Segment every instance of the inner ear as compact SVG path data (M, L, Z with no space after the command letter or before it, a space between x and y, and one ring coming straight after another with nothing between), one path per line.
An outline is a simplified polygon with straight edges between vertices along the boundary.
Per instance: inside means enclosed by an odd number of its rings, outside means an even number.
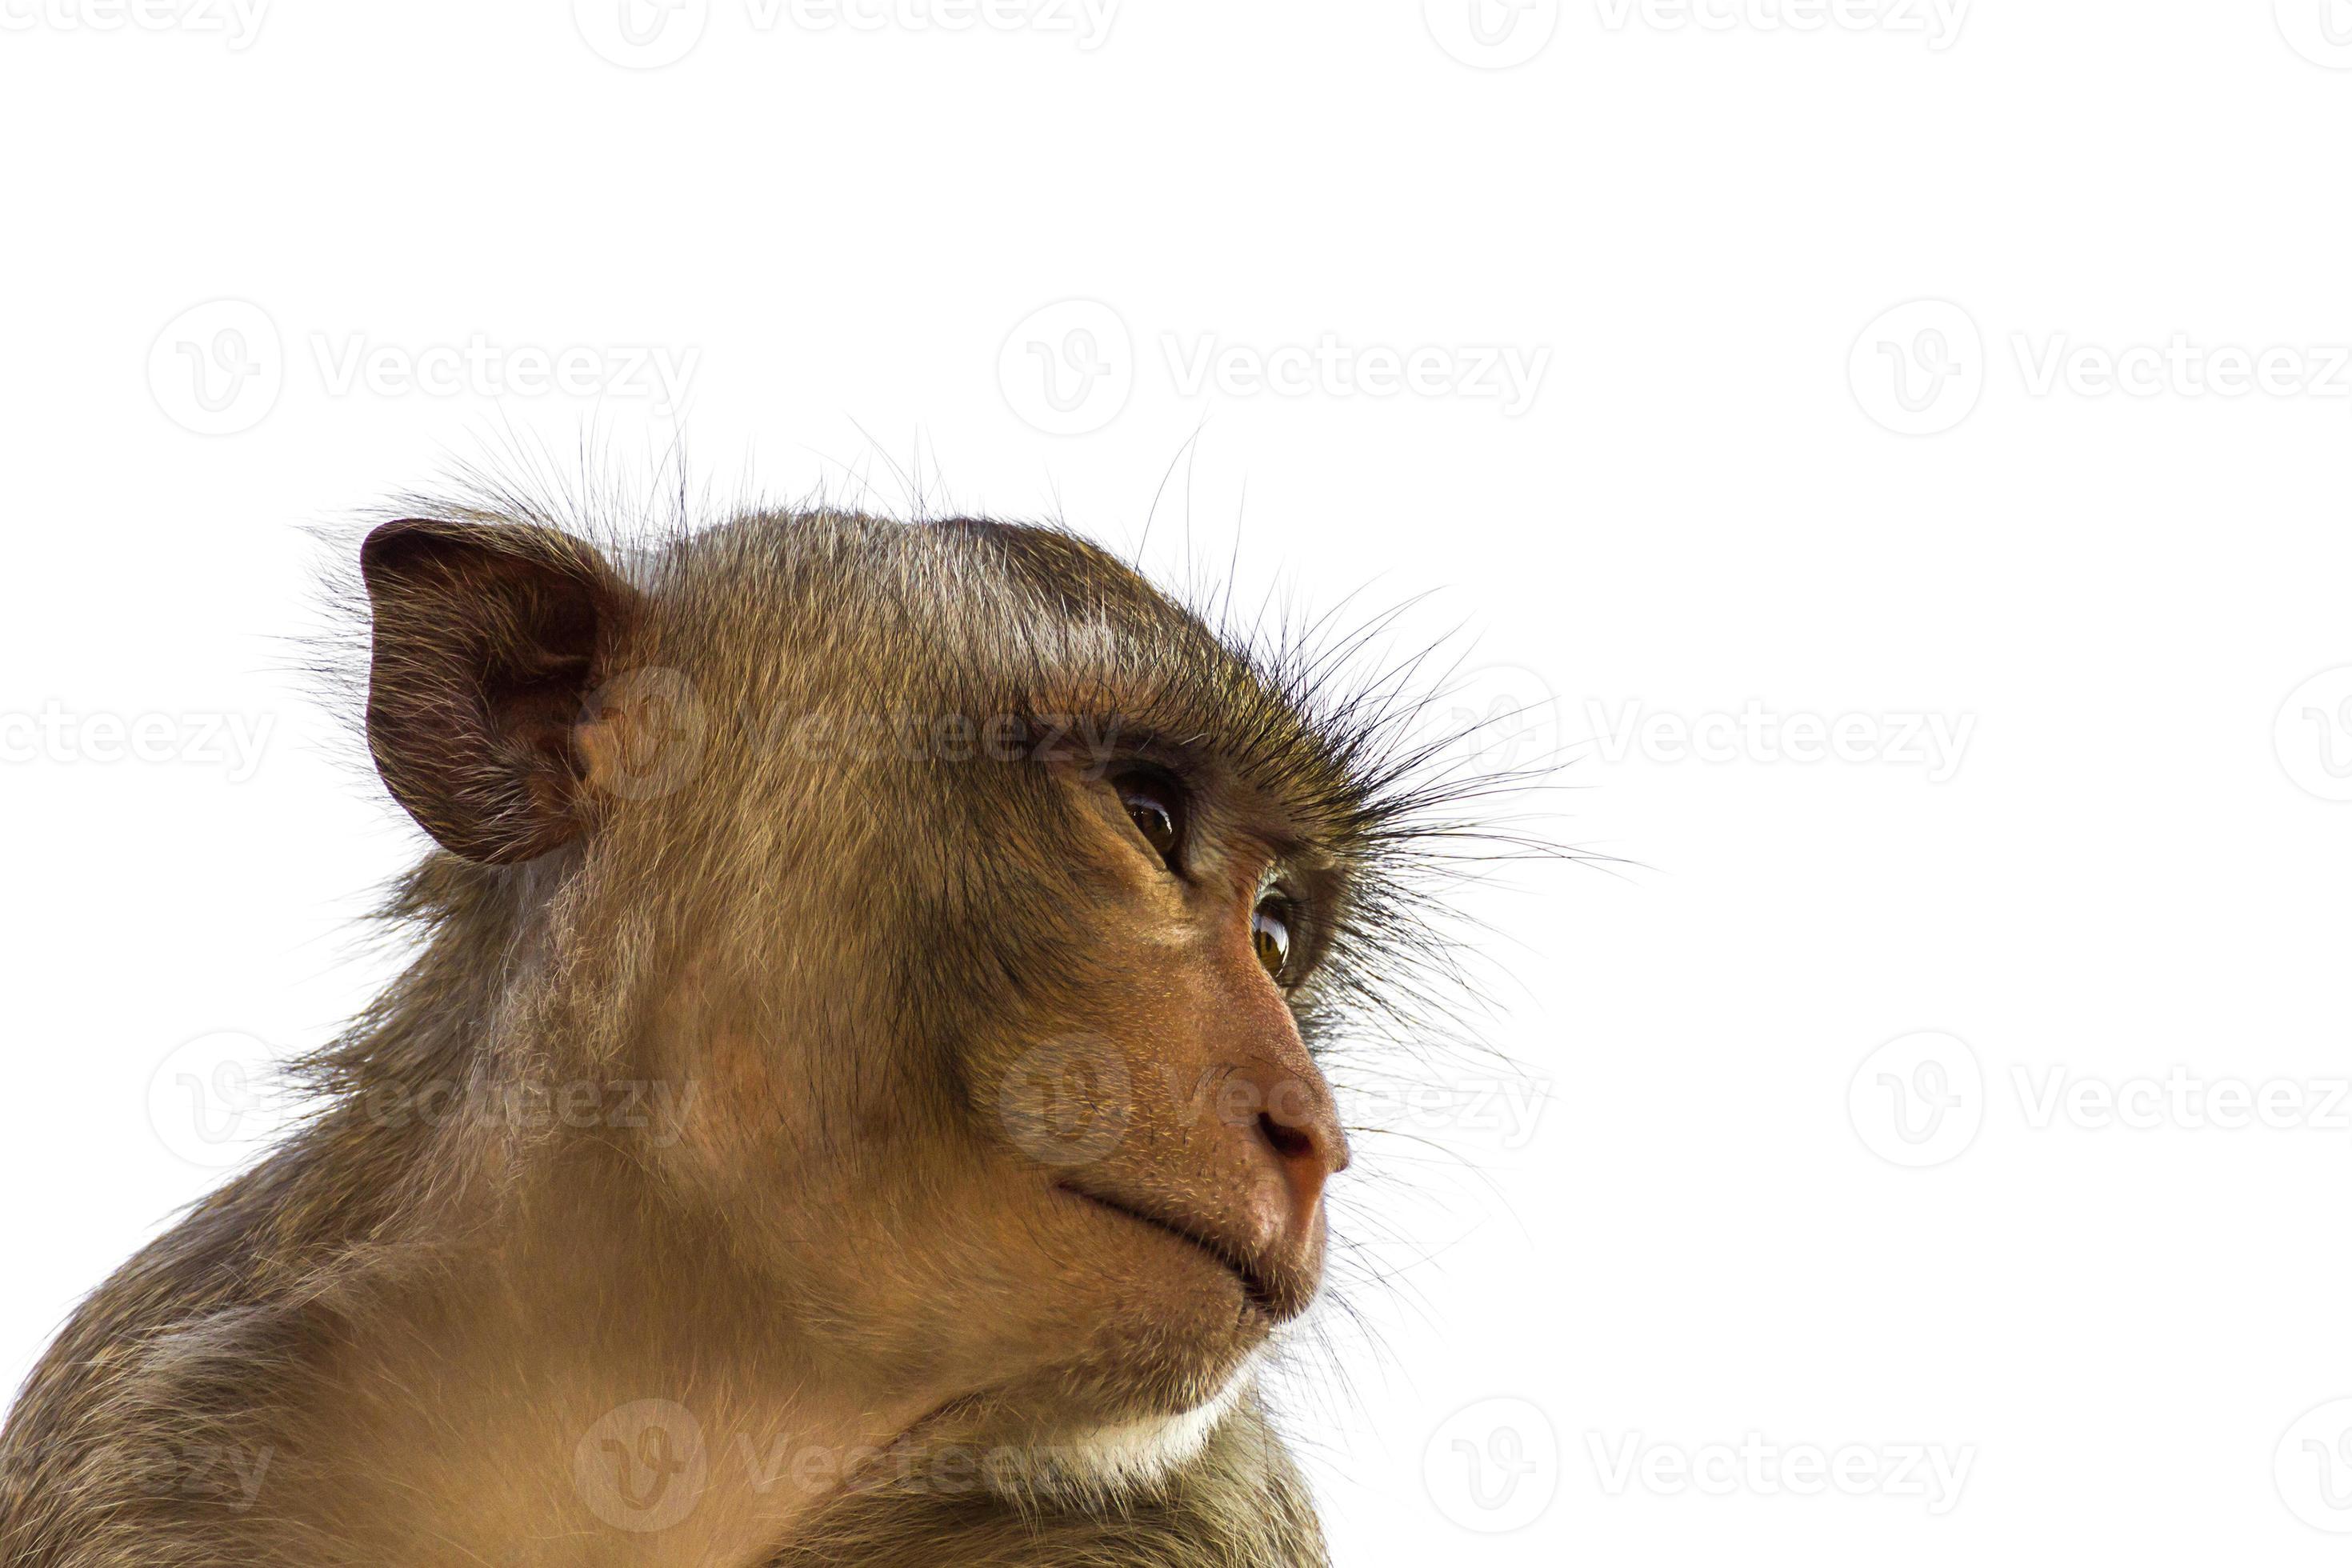
M536 858L577 836L586 825L590 804L576 733L588 695L606 677L637 605L636 595L594 549L558 531L520 525L404 520L377 527L361 549L361 565L373 615L373 644L366 729L373 762L394 797L443 847L473 861L505 864Z

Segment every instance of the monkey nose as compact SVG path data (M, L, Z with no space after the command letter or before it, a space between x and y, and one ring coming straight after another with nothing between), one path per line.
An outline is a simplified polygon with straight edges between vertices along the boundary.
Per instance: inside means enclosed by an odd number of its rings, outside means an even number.
M1293 1227L1304 1227L1318 1209L1326 1179L1345 1168L1348 1157L1344 1139L1338 1137L1336 1128L1327 1132L1312 1125L1301 1127L1285 1124L1269 1112L1262 1112L1256 1121L1255 1133L1274 1154L1290 1196Z
M1233 1082L1242 1106L1255 1110L1229 1120L1235 1134L1250 1147L1253 1162L1270 1170L1276 1178L1259 1216L1260 1242L1299 1247L1311 1245L1326 1181L1348 1166L1350 1152L1330 1094L1318 1075L1301 1075L1270 1065L1236 1069Z

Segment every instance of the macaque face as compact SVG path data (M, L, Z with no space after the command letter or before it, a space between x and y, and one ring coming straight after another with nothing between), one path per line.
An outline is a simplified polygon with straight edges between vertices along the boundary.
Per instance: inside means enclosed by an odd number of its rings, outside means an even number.
M1069 751L946 763L925 784L898 781L930 827L907 824L872 845L870 920L882 940L847 930L784 963L707 960L688 971L739 975L732 995L667 1011L687 1024L667 1041L684 1072L715 1079L728 1136L686 1145L701 1164L693 1182L735 1216L764 1213L771 1266L814 1320L853 1325L842 1346L879 1384L916 1377L919 1399L985 1399L993 1419L1042 1434L1179 1415L1212 1402L1277 1327L1305 1311L1319 1283L1325 1242L1324 1185L1348 1161L1331 1093L1303 1044L1291 997L1313 973L1318 900L1341 898L1340 876L1277 803L1250 792L1204 750L1182 756L1128 737L1091 756ZM865 996L872 1015L845 1018L826 997ZM926 973L942 994L921 1007Z

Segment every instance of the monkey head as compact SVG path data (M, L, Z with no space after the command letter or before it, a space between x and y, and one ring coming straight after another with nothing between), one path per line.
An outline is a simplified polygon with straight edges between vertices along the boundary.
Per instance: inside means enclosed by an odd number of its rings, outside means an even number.
M1318 1058L1337 1026L1375 997L1412 901L1395 873L1413 805L1366 700L1322 696L1320 665L1222 636L1107 552L1056 530L968 521L912 525L831 513L754 514L627 552L555 530L456 512L385 523L362 552L373 630L366 738L390 791L446 853L441 873L511 923L482 1055L497 1072L622 1076L677 1087L676 1125L501 1151L479 1159L627 1194L610 1221L702 1239L709 1289L863 1397L919 1408L940 1427L1146 1471L1196 1446L1270 1340L1307 1309L1325 1270L1327 1186L1349 1167L1349 1145Z

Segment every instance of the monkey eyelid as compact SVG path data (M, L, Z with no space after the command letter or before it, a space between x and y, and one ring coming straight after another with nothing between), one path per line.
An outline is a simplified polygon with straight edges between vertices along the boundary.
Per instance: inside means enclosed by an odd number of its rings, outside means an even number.
M1139 760L1121 765L1115 763L1104 775L1104 783L1118 796L1140 845L1162 862L1169 874L1189 883L1187 868L1193 842L1196 795L1190 785L1174 773L1156 763ZM1135 819L1130 796L1146 796L1161 808L1171 832L1166 847L1154 844Z
M1238 796L1230 767L1213 749L1123 721L1106 731L1117 736L1116 749L1097 760L1091 776L1116 790L1119 780L1129 773L1143 773L1179 795L1184 817L1173 874L1189 885L1201 847L1213 841L1225 855L1262 855L1265 862L1252 904L1273 895L1280 899L1310 959L1298 966L1303 975L1324 944L1307 934L1322 927L1318 908L1327 900L1328 877L1316 869L1332 858L1326 847L1281 822L1278 813L1251 810Z

